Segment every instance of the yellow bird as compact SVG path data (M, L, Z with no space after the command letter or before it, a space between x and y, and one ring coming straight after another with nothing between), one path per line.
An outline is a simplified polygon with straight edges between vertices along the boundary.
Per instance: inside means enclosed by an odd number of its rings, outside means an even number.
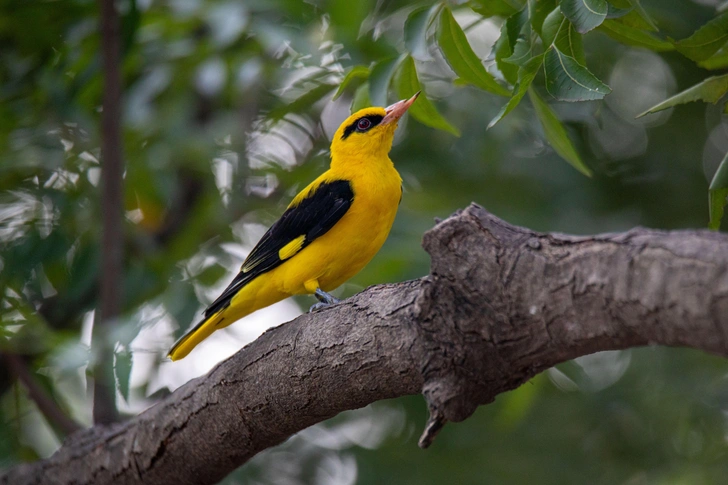
M362 109L346 119L336 132L332 140L330 168L300 192L292 201L279 220L270 227L245 260L240 271L227 288L205 311L203 320L174 344L168 355L173 360L182 359L198 344L214 332L258 310L296 294L315 294L319 302L315 307L338 303L338 299L327 293L357 274L378 252L390 232L402 195L402 179L388 156L399 120L418 97L418 92L412 98L400 101L386 108L376 107Z

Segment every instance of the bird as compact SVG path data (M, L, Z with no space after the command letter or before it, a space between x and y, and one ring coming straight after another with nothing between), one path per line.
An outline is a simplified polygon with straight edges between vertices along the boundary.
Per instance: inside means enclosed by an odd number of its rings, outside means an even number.
M362 270L382 247L392 227L402 196L402 180L389 156L398 122L418 97L419 91L413 97L399 101L387 107L370 107L359 110L347 118L334 133L330 149L330 167L295 196L280 218L269 228L245 259L239 272L225 290L206 309L200 322L178 340L167 354L174 361L184 358L201 342L218 329L225 327L254 312L293 295L314 294L318 301L311 310L340 302L330 292Z

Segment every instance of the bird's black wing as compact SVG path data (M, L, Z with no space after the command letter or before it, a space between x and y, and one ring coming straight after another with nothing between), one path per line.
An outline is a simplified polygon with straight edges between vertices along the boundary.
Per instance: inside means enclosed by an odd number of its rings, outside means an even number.
M256 277L273 269L329 230L340 220L350 207L354 197L350 182L345 180L335 180L321 183L296 205L288 208L277 222L271 226L247 257L239 273L227 288L205 311L206 318L227 307L235 294L250 281ZM285 259L279 257L280 249L302 237L299 249Z

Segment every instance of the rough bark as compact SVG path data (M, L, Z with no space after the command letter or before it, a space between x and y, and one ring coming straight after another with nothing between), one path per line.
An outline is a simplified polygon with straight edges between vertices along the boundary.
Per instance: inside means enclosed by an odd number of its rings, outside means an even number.
M509 225L474 205L444 221L426 234L423 244L432 257L431 275L415 281L372 287L338 305L306 315L271 330L201 378L193 380L144 413L124 423L82 431L71 436L52 458L14 468L0 479L3 484L47 483L103 484L108 483L214 483L259 452L281 442L295 432L340 413L382 399L423 392L433 415L421 443L425 447L445 420L460 421L500 393L516 387L552 365L592 352L653 344L690 347L728 356L728 236L706 231L662 232L638 228L626 233L583 237L539 233Z

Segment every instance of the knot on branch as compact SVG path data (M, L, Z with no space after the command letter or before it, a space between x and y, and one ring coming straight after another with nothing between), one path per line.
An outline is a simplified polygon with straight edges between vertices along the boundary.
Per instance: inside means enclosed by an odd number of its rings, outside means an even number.
M502 356L502 344L533 337L531 330L513 324L509 296L505 290L510 271L514 269L524 246L527 251L538 252L541 246L535 234L506 224L475 204L450 217L425 234L423 245L432 258L431 274L424 279L414 310L421 346L421 372L423 379L423 393L430 411L430 419L419 445L426 448L446 421L459 422L469 417L479 405L491 403L498 393L514 388L535 373L513 368L513 356Z

